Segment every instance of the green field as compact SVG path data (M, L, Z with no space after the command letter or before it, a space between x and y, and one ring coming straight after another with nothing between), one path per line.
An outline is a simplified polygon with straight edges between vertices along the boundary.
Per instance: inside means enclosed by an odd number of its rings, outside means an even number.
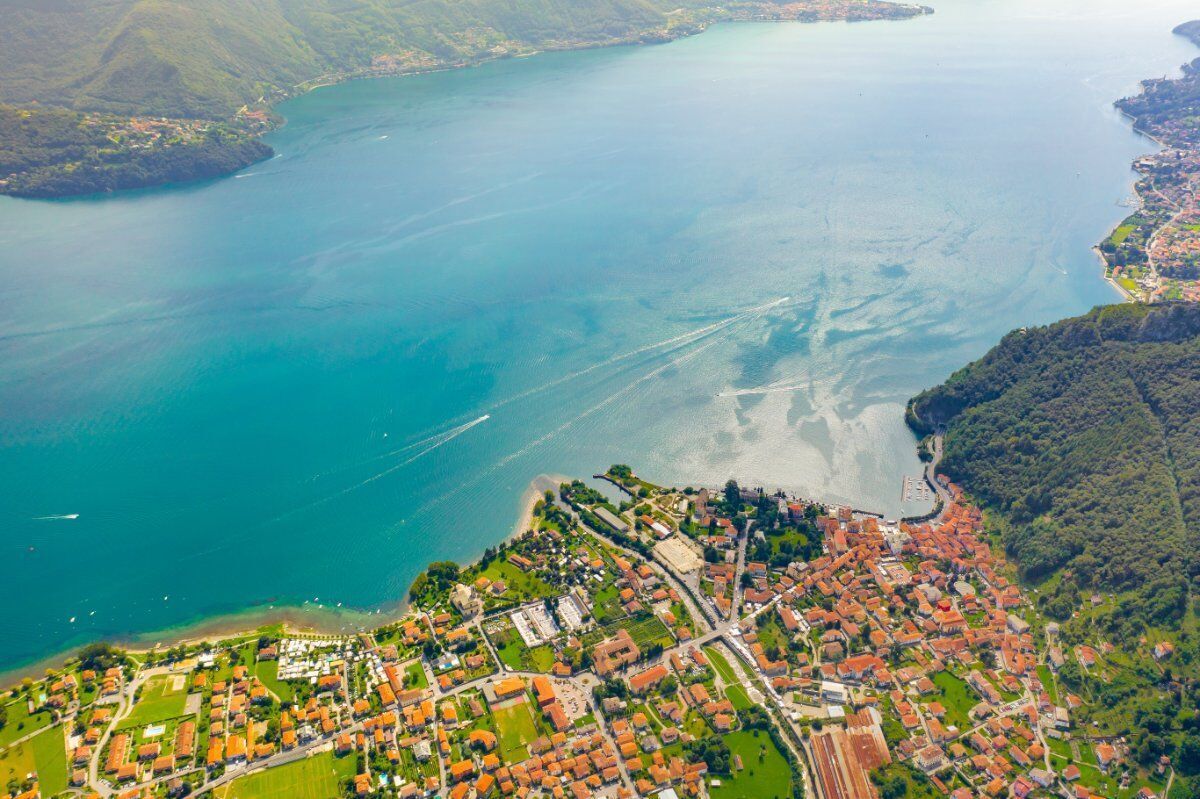
M1052 753L1061 757L1065 762L1073 760L1073 753L1069 742L1062 739L1046 736L1046 740L1048 747Z
M787 656L788 635L780 623L777 615L773 612L762 614L758 617L761 621L756 629L759 641L765 649L777 647L783 657Z
M732 755L740 755L743 762L743 770L728 778L720 777L721 786L709 786L710 799L788 799L791 795L791 772L787 761L766 732L736 731L725 736L724 740L729 745Z
M502 662L511 669L519 671L535 671L548 673L555 662L553 647L544 644L531 649L527 647L516 630L510 627L501 634L493 637L492 641Z
M506 560L494 560L484 569L467 575L471 583L480 576L485 576L493 581L502 580L507 586L506 592L499 598L504 601L524 600L554 596L555 590L541 579L531 574L524 572Z
M68 786L68 775L64 740L61 728L56 727L40 733L30 740L11 747L0 754L0 784L6 785L11 781L23 782L27 775L36 772L39 782L39 786L43 796L51 796L65 790Z
M290 702L294 700L295 694L294 688L289 682L278 679L278 661L263 661L256 663L251 667L254 673L267 689L283 702Z
M620 606L619 595L619 589L613 584L609 584L593 594L593 614L598 624L603 625L623 615L623 611Z
M520 702L493 712L493 717L499 742L500 755L507 762L514 762L525 759L528 755L526 745L540 736L536 722L530 710L528 702Z
M239 778L213 793L219 799L337 799L341 794L340 781L355 775L355 759L351 757L336 758L330 751L313 757Z
M946 709L945 724L956 726L962 731L971 726L969 712L980 700L965 681L948 671L944 670L935 674L932 680L939 689L939 695L924 697L926 701L938 700Z
M420 661L414 661L405 668L405 683L415 688L427 688L429 685L428 679Z
M1113 243L1118 245L1124 242L1128 237L1137 227L1133 224L1122 224L1113 231L1110 238Z
M725 693L736 711L751 707L754 704L735 675L732 667L722 653L711 646L704 650L714 668L721 677L725 684Z
M173 678L169 676L156 676L147 681L140 690L140 699L129 716L120 723L121 729L143 726L163 721L183 715L187 697L186 678L181 681L181 687L177 690L172 687Z
M1057 684L1049 667L1044 664L1039 664L1036 669L1037 673L1051 700L1054 704L1058 705L1058 695Z
M46 711L29 715L27 702L23 698L5 705L7 712L7 722L0 730L0 747L6 746L15 740L21 738L47 726L51 723L52 719L50 712Z
M674 639L667 627L657 615L649 614L641 618L627 617L614 624L611 632L615 632L617 628L625 628L639 648L644 648L655 643L659 643L666 647L673 645Z

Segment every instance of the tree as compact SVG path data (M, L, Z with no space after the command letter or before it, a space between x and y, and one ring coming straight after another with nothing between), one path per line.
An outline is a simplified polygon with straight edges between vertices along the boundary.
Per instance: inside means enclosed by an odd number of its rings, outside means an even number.
M741 506L741 499L740 490L738 484L735 480L731 479L727 481L724 490L724 500L731 513L737 511Z
M1180 771L1188 775L1194 775L1200 772L1200 738L1193 734L1188 734L1182 740L1179 745L1175 762Z
M106 643L94 643L83 647L79 652L79 657L81 668L102 672L115 666L123 665L125 661L125 655L123 651Z
M698 762L702 761L707 765L710 772L725 774L729 774L731 752L729 746L721 736L706 736L706 737L691 741L684 745L684 750L690 762Z

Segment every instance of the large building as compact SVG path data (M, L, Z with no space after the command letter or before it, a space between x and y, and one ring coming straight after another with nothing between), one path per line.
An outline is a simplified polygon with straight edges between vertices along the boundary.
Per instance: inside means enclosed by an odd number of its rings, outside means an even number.
M593 664L597 675L604 677L616 670L636 662L640 656L641 652L626 629L620 629L616 635L597 644L593 651Z

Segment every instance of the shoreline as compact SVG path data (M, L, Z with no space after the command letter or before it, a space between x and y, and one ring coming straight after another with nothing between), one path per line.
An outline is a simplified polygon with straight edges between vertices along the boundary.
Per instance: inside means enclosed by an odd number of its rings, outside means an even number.
M768 24L789 23L808 24L841 22L849 24L863 22L900 22L933 14L936 10L931 6L894 0L882 0L887 5L905 10L909 13L893 12L897 15L860 18L848 14L826 17L735 17L699 20L692 26L647 30L639 34L621 38L555 46L545 45L518 52L483 55L464 61L404 69L376 70L369 66L321 75L293 85L290 89L279 91L274 99L261 98L257 104L273 111L277 106L319 89L361 80L413 77L475 68L507 60L522 59L554 53L580 52L613 48L663 45L702 34L716 24ZM287 123L285 118L279 127Z
M1127 214L1116 223L1101 240L1090 248L1100 262L1103 280L1115 289L1124 302L1135 303L1141 301L1137 296L1118 283L1110 274L1110 266L1101 248L1101 244L1109 239L1112 235L1132 214ZM1122 100L1118 99L1113 104L1119 115L1129 122L1131 131L1151 141L1161 150L1166 149L1168 145L1150 133L1139 128L1135 117L1116 104ZM1145 206L1145 201L1137 189L1138 179L1134 178L1131 188L1131 194L1137 198L1137 205L1134 214L1141 212ZM1133 165L1143 156L1139 156L1130 163L1130 171L1136 175L1140 175Z
M1137 302L1138 300L1132 293L1116 282L1114 278L1110 275L1108 265L1098 245L1092 245L1091 250L1096 256L1100 262L1102 273L1102 279L1110 285L1120 296L1123 302Z
M1157 149L1149 153L1137 157L1130 163L1130 171L1139 176L1133 180L1132 193L1137 199L1136 210L1119 220L1100 241L1093 245L1091 249L1100 260L1104 279L1116 289L1125 302L1135 302L1153 303L1158 292L1148 293L1143 297L1141 291L1135 293L1121 285L1110 274L1113 266L1101 248L1104 243L1110 241L1114 233L1131 218L1147 210L1147 201L1137 186L1146 174L1135 166L1141 160L1180 145L1171 143L1142 125L1138 116L1128 111L1122 103L1147 94L1147 83L1153 83L1155 79L1141 79L1137 93L1116 100L1112 103L1120 116L1127 120L1133 132L1153 143ZM1171 30L1171 34L1183 36L1200 47L1200 40L1195 33L1188 32L1185 27L1194 23L1181 23ZM1169 83L1186 80L1189 66L1200 63L1200 58L1186 63L1176 70L1179 74L1174 77L1165 77L1161 80ZM1146 265L1158 280L1157 287L1161 292L1161 276L1149 259L1149 250L1147 246ZM1148 243L1169 224L1170 220L1157 225L1148 239Z
M223 171L183 179L141 183L119 188L49 191L43 194L25 194L2 191L4 183L19 173L0 178L0 197L10 196L15 199L49 201L98 198L134 191L165 188L228 178L278 154L265 140L266 136L286 126L288 119L278 112L279 106L319 89L359 80L409 77L474 68L507 60L528 58L545 54L664 44L704 33L713 25L723 23L773 23L788 22L804 24L835 22L843 23L905 21L931 15L935 10L930 6L898 0L860 0L867 12L858 11L854 2L842 2L837 12L822 16L820 11L811 11L809 16L794 10L791 16L740 16L719 6L698 9L703 15L672 27L670 17L677 12L667 12L660 28L648 28L619 37L599 40L533 45L515 52L479 52L456 61L404 68L378 68L369 65L321 74L287 87L276 87L254 101L244 101L240 108L220 118L204 119L207 123L233 126L244 143L266 146L269 151L257 159ZM176 122L184 117L168 117Z
M206 616L171 627L138 633L96 638L24 664L0 670L0 687L14 687L27 678L40 679L47 669L59 669L83 647L91 643L109 643L135 655L182 645L194 645L202 642L253 636L265 627L282 626L284 634L331 636L361 633L396 622L407 614L409 607L407 593L399 599L369 608L322 607L307 602L300 605L256 606L233 612ZM529 529L535 505L547 489L557 491L558 485L571 479L563 475L543 473L534 477L520 495L516 519L509 531L497 544L507 542ZM483 551L459 565L465 568L477 563Z

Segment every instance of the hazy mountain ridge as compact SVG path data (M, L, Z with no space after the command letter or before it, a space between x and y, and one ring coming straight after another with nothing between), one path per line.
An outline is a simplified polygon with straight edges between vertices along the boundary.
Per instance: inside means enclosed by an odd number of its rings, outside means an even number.
M393 0L199 0L110 0L93 4L80 0L60 0L52 5L19 0L0 34L0 100L15 104L46 102L81 109L169 116L224 117L272 90L284 90L328 72L369 67L374 56L418 50L440 60L472 60L507 40L533 47L564 41L597 43L623 38L665 23L666 5L647 0L521 0L517 2L423 0L400 2Z
M12 0L0 29L0 101L21 106L39 101L81 110L180 117L227 118L245 104L286 95L302 84L372 72L405 71L462 65L539 50L651 41L691 32L716 19L870 19L914 16L929 10L874 0L805 0L799 3L776 3L766 0L717 6L698 0L447 0L77 0Z

